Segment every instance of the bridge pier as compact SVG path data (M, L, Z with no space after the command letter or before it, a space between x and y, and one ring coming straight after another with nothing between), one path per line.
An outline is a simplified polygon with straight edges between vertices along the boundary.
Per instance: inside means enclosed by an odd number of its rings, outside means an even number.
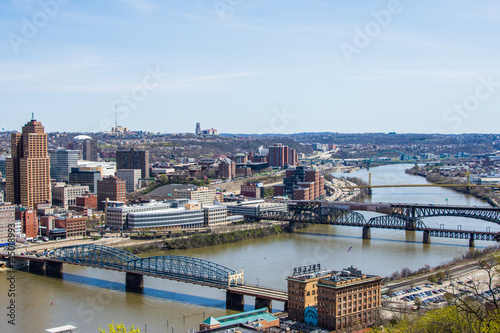
M61 273L62 269L63 263L59 262L52 262L48 261L47 263L46 261L46 275L57 275Z
M423 243L425 244L429 244L431 243L430 232L431 231L425 230L424 229L423 236Z
M371 232L370 227L364 226L362 229L362 239L371 239Z
M255 309L258 309L266 307L268 308L271 313L272 309L272 301L273 300L256 297L255 300Z
M475 246L474 235L472 232L470 235L469 242L469 246L470 248L474 248Z
M29 265L29 271L33 273L39 273L43 272L44 267L45 263L44 261L32 260L30 260Z
M141 292L143 289L143 275L141 274L134 273L130 272L126 272L126 290L129 291Z
M244 295L234 293L230 291L226 291L226 308L231 310L242 311L243 311L244 307Z
M416 228L416 220L414 219L408 219L406 223L406 230L415 230Z

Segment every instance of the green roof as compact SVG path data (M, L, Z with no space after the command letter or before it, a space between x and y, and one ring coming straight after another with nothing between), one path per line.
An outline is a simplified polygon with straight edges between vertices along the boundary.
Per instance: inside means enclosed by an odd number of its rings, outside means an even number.
M249 322L254 322L258 320L263 320L270 321L277 320L277 317L273 316L272 314L268 313L268 308L262 308L260 309L254 310L240 313L221 317L214 319L220 322L221 326L228 326L236 324L243 324Z
M220 324L220 322L213 317L211 316L208 318L204 321L203 320L203 324L206 324L211 326L212 325Z

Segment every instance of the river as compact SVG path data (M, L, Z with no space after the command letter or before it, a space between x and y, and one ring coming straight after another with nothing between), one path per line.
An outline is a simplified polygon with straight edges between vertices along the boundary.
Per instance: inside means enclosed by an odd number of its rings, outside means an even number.
M142 294L125 292L123 273L70 265L64 265L62 279L22 272L0 272L1 307L3 312L0 322L0 332L43 332L47 328L69 324L79 327L77 332L97 332L98 327L104 327L112 321L138 325L143 332L173 332L184 332L190 329L197 329L200 322L210 315L215 317L227 314L225 307L225 293L221 290L181 283L155 278L145 277L145 288ZM243 268L246 282L271 287L285 289L287 276L291 274L294 267L319 263L330 269L340 269L353 265L366 273L386 276L405 267L416 269L425 265L434 266L448 261L469 251L467 240L431 238L432 244L422 244L422 233L385 229L372 229L372 240L362 240L360 228L336 226L315 225L291 234L285 234L231 244L195 249L149 253L144 256L163 255L181 255L198 257L222 264L239 271ZM457 193L445 188L416 188L377 188L366 201L381 202L421 203L488 206L488 204L470 196ZM405 174L404 170L412 165L389 165L371 168L373 184L405 183L410 184L427 183L424 178ZM424 223L429 226L444 224L446 228L455 228L485 230L488 226L493 231L500 231L497 225L480 221L456 217L424 219ZM6 316L8 282L6 277L15 274L16 298L16 326L9 325ZM350 174L341 174L367 179L367 170L362 169ZM254 299L247 297L245 309L252 309ZM476 241L476 247L481 248L495 243ZM283 303L273 303L274 310L283 309ZM363 213L368 218L377 214Z

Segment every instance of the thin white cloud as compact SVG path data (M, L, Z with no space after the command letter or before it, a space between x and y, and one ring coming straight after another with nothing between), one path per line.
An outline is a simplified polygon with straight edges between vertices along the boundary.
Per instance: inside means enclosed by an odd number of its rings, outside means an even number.
M373 71L373 74L380 75L386 75L409 76L416 76L429 77L449 79L462 78L466 78L477 77L483 75L490 74L491 72L480 71L474 70L391 70L379 69Z
M115 0L122 4L128 5L138 12L147 13L151 12L159 8L149 0Z

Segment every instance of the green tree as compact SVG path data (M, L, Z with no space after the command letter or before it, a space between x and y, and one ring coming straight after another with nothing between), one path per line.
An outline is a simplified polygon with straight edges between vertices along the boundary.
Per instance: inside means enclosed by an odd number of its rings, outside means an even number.
M263 193L264 198L268 197L273 196L273 187L265 187Z
M438 279L437 278L435 275L431 275L428 277L428 281L432 283L436 283Z
M125 327L125 325L121 321L120 324L115 324L114 321L112 323L108 325L109 331L107 331L99 326L98 331L100 333L140 333L140 332L139 328L134 328L134 324L129 328Z
M441 281L445 279L445 275L444 272L441 271L437 273L436 276L439 282L440 281Z

